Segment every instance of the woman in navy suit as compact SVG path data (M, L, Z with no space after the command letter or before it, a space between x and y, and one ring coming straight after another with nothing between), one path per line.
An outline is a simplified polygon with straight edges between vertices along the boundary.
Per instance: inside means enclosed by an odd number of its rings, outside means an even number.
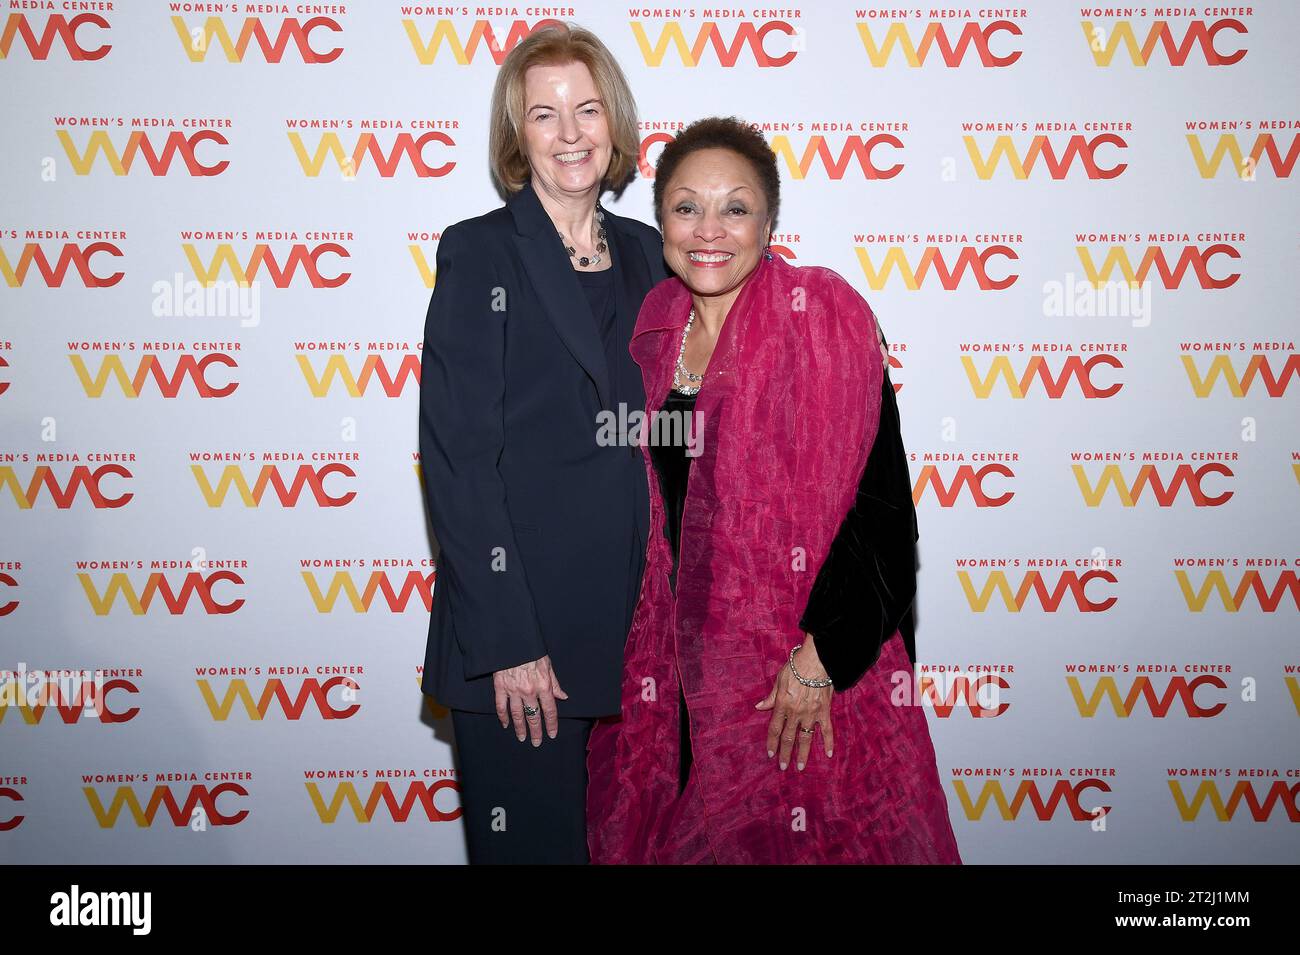
M640 148L634 100L617 62L594 34L574 27L550 27L534 32L508 54L497 77L491 108L491 165L506 206L448 227L438 245L436 284L427 313L422 362L419 442L430 518L439 547L437 584L429 630L422 689L452 710L470 862L585 862L586 743L595 718L618 713L624 642L639 590L648 533L648 494L643 466L629 438L610 441L600 422L644 407L641 375L627 349L642 299L666 274L658 231L600 208L601 192L623 186L634 172Z

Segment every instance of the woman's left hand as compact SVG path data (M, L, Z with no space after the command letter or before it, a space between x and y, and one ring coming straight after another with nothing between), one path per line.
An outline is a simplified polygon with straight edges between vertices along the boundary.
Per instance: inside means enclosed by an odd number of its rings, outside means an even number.
M797 734L799 747L797 767L801 772L806 766L815 727L820 725L824 752L829 759L833 752L833 733L830 710L833 687L814 688L805 686L795 678L787 664L781 667L771 692L756 708L762 710L773 710L768 732L767 746L769 758L776 754L779 741L780 769L786 770ZM805 633L802 647L795 653L794 666L805 679L820 680L828 677L816 652L813 637Z

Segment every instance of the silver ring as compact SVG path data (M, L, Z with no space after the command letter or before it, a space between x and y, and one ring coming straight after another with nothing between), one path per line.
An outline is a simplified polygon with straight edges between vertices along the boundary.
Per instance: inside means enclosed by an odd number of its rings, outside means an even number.
M524 715L529 718L535 718L539 712L538 708L527 705L523 705L523 711Z
M812 735L814 732L814 730L810 728L804 728L800 727L800 732L806 735Z

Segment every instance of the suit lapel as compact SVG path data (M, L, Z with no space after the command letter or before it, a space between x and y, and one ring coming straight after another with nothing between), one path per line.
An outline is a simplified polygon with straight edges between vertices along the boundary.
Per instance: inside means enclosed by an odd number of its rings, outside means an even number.
M586 295L575 275L570 261L552 223L530 185L526 185L506 203L516 220L517 234L513 237L530 281L539 296L544 311L566 347L595 383L602 408L608 407L610 396L609 373L603 347L591 315Z
M610 244L614 257L613 261L618 270L617 310L619 341L630 342L644 294L650 287L650 277L649 268L638 241L613 222L610 216L606 221L611 224L607 231L611 240Z

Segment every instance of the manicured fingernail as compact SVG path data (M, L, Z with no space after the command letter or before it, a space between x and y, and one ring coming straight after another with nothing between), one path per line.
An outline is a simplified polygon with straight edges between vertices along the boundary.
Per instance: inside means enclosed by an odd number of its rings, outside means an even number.
M788 762L782 761L780 764L780 768L782 771L786 770L788 766Z
M517 735L517 739L518 741L523 742L526 736L522 735Z
M556 738L556 731L552 730L549 734L549 738L554 739Z
M797 767L798 771L802 772L803 771L805 767L805 763L801 762L797 765Z
M769 758L773 757L775 755L775 751L769 749L767 754Z
M535 748L540 747L540 739L533 739L532 744Z

